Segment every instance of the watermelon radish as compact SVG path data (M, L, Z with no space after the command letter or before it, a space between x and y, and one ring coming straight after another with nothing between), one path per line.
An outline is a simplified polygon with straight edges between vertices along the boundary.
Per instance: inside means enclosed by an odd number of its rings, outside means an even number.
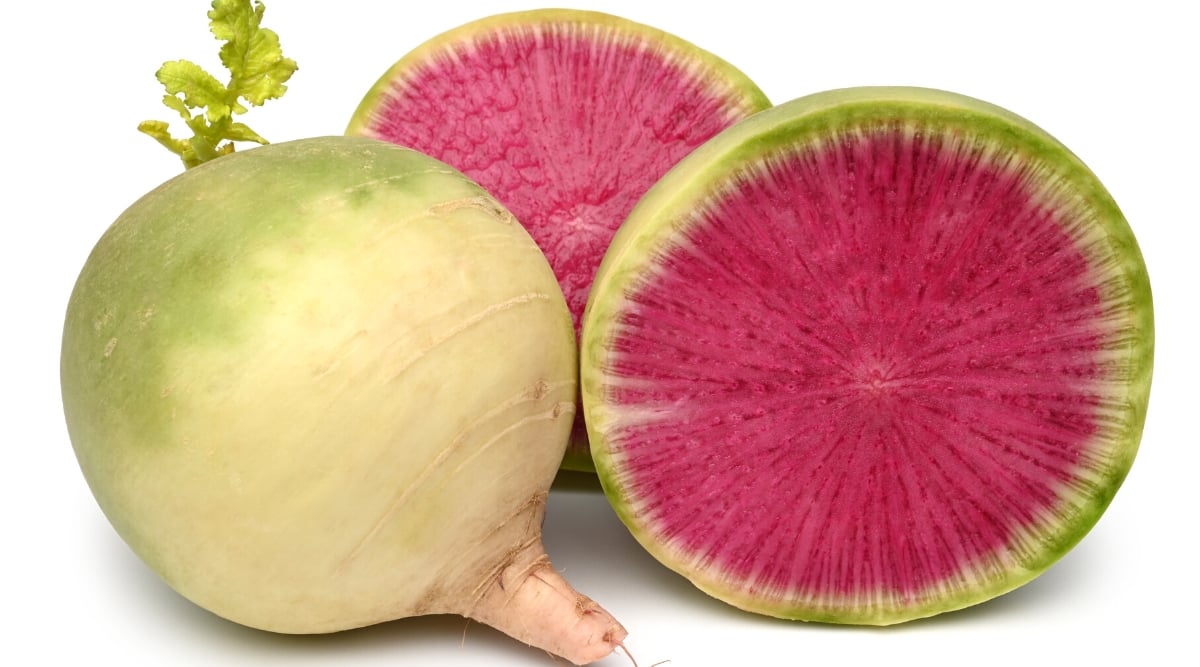
M745 75L714 55L670 34L605 13L549 9L498 15L478 20L437 36L404 56L381 77L356 110L346 133L383 139L413 148L454 165L498 198L526 227L550 261L578 327L595 271L613 234L640 196L674 163L717 132L770 104L762 93ZM592 469L579 410L572 444L563 467L582 470Z
M262 25L265 6L249 0L214 0L208 15L228 84L189 60L167 61L155 75L165 88L164 105L183 117L191 136L176 137L165 120L145 120L138 128L178 156L188 169L134 202L102 235L76 279L63 326L60 378L67 429L81 470L100 507L134 552L180 594L213 613L243 625L283 633L326 633L425 614L461 614L577 664L595 662L619 647L627 632L610 614L572 588L551 565L540 538L546 499L567 445L577 403L577 347L573 319L551 268L527 231L487 192L447 164L407 148L363 137L312 137L235 152L237 142L268 142L235 117L283 93L297 63L283 55L278 35Z
M984 102L937 90L866 87L816 94L776 107L727 130L683 160L646 195L620 230L599 269L583 324L581 380L591 444L604 490L628 528L653 555L711 595L747 610L785 618L861 624L890 624L973 605L1032 580L1081 540L1108 506L1135 458L1147 409L1153 352L1153 315L1148 277L1135 237L1110 195L1074 154L1029 121Z
M570 587L549 562L540 539L545 502L569 437L576 397L577 349L570 315L550 267L525 230L485 191L442 162L387 142L337 135L284 142L218 157L171 179L130 206L100 239L79 275L67 309L62 342L61 381L65 418L80 468L104 513L138 556L184 597L222 617L252 627L283 633L326 633L425 614L462 614L581 665L600 659L618 647L626 632L606 611Z

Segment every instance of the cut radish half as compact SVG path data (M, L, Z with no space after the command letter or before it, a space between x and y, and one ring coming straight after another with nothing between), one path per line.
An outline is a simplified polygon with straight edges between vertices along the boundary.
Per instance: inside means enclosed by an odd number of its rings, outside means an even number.
M650 553L712 595L744 609L780 617L847 623L890 624L976 604L1028 582L1073 547L1098 520L1132 465L1147 409L1153 350L1153 317L1147 273L1134 236L1112 198L1078 158L1043 131L1004 109L958 95L926 89L866 88L821 93L775 107L729 129L682 161L645 196L616 236L599 270L583 325L582 396L597 470L617 513Z
M436 37L406 55L383 75L359 106L347 131L408 146L453 165L488 190L526 227L550 261L578 326L596 268L613 234L641 195L679 159L727 126L770 105L764 95L744 74L714 55L660 30L602 13L551 9L498 15L470 23ZM592 469L579 410L574 441L564 461L564 468Z

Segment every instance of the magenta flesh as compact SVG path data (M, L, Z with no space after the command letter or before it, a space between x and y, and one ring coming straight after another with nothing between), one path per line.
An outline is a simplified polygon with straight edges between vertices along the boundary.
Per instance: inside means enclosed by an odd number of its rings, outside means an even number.
M565 29L534 32L525 26L526 31L479 37L472 49L456 48L454 59L431 58L391 91L370 126L374 136L419 150L453 165L495 195L523 224L549 258L578 326L596 269L614 233L638 199L667 169L705 140L749 112L725 90L718 90L639 41L626 40L597 47L597 34Z
M613 339L613 375L624 378L608 399L619 407L672 405L672 419L640 421L617 432L624 477L662 536L757 588L848 599L863 591L884 590L903 601L963 572L964 562L984 568L1012 545L1014 530L1052 512L1065 484L1079 484L1102 399L1094 383L1108 371L1095 359L1108 342L1095 268L1069 234L1080 226L1038 201L1037 176L1018 167L1004 170L940 137L878 133L783 157L718 198L662 260L669 270L647 274Z

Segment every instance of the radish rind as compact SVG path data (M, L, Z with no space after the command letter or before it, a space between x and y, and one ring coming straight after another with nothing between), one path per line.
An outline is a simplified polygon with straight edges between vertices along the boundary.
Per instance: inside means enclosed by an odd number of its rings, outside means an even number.
M372 117L397 84L405 81L416 74L419 68L449 53L447 46L457 44L468 45L482 35L502 35L508 30L519 28L551 31L565 25L602 34L606 30L628 42L642 41L657 45L669 62L681 65L691 71L711 77L743 98L745 107L751 109L765 109L771 105L766 96L749 77L726 61L673 34L611 14L586 10L549 8L499 14L474 21L444 32L420 45L403 56L376 81L355 110L346 131L350 135L372 135Z

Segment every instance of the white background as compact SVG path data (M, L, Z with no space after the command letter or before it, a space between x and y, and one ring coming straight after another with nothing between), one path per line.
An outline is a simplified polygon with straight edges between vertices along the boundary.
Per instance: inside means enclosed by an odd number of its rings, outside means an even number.
M885 664L889 665L1136 664L1197 664L1194 631L1199 592L1195 547L1198 462L1196 362L1198 133L1197 19L1183 3L1114 3L992 2L809 2L775 5L747 0L679 9L640 0L589 5L673 32L726 58L751 76L776 103L823 89L870 84L907 84L946 88L1000 104L1035 121L1073 149L1100 176L1129 217L1143 249L1154 289L1158 337L1151 408L1138 461L1107 514L1079 546L1038 580L996 601L968 610L888 629L847 628L785 622L744 614L708 598L641 552L594 489L556 489L551 498L545 540L557 568L621 619L630 631L628 646L641 665ZM58 399L57 357L63 310L75 276L95 240L128 204L181 169L175 158L133 129L140 119L169 117L152 73L165 60L183 58L218 67L202 0L126 0L119 2L14 3L6 6L0 58L2 97L0 284L0 442L2 663L16 665L120 661L126 665L548 665L552 659L480 626L449 617L411 619L330 637L286 637L251 631L213 617L177 596L141 564L115 535L89 495L70 448ZM363 93L392 62L428 37L472 19L531 6L508 2L271 1L264 22L281 35L285 52L301 64L287 97L252 112L246 121L273 141L341 132ZM602 665L628 665L624 657L610 657Z

